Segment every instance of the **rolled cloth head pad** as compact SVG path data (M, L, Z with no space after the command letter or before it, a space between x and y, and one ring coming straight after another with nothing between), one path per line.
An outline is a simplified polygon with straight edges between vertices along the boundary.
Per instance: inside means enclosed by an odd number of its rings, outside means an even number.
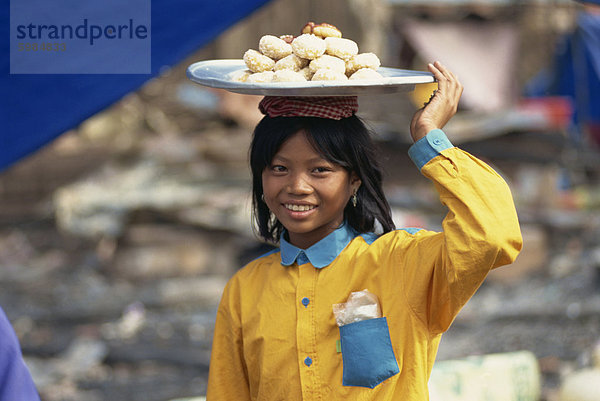
M358 103L357 96L315 97L296 97L274 96L265 96L263 100L259 103L259 109L262 113L271 117L315 117L333 119L338 120L352 116L358 111Z

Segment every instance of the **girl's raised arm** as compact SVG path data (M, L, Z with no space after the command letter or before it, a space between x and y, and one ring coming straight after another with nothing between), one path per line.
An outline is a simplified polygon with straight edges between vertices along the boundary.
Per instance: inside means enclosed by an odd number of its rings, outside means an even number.
M424 231L415 234L404 252L397 254L397 265L403 266L402 271L404 287L402 292L413 310L433 334L447 330L457 313L475 292L491 269L511 263L520 251L522 242L517 214L509 187L499 174L482 161L458 148L454 147L441 129L456 112L462 89L454 74L437 61L428 67L438 81L439 89L425 107L416 112L411 122L411 133L415 143L408 152L423 175L431 180L439 193L441 203L449 209L442 225L443 231L439 233Z
M458 108L458 104L463 91L463 88L456 76L452 72L439 62L433 64L429 64L428 69L432 72L438 83L438 88L429 102L415 113L411 122L411 135L414 142L426 136L427 133L434 129L441 129L456 113Z

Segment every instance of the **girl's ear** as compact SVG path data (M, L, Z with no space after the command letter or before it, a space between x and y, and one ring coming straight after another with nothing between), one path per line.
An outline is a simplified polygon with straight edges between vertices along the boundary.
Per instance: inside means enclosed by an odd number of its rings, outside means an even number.
M362 183L362 182L356 173L353 171L350 176L350 184L352 188L352 192L354 195L359 188Z

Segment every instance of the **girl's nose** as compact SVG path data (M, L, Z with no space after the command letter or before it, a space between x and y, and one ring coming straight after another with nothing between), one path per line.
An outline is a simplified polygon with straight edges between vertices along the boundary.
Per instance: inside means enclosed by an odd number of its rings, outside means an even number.
M292 176L290 181L288 185L288 189L289 193L296 194L307 194L312 192L312 187L309 183L304 175L297 174L297 175Z

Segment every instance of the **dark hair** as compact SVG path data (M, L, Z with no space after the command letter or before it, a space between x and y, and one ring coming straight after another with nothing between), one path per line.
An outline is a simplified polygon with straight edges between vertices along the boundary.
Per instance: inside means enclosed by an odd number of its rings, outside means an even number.
M282 224L271 214L263 199L262 174L264 169L270 165L274 156L285 141L293 135L301 131L305 132L310 142L323 158L344 168L349 172L353 172L363 181L357 192L357 203L356 208L349 202L344 211L344 218L353 229L360 233L375 231L375 219L382 227L384 233L395 229L390 209L382 188L382 174L377 159L377 152L371 137L371 133L360 119L354 115L340 120L311 117L264 117L255 128L250 149L250 164L253 182L253 213L259 235L268 241L277 242L283 229Z

